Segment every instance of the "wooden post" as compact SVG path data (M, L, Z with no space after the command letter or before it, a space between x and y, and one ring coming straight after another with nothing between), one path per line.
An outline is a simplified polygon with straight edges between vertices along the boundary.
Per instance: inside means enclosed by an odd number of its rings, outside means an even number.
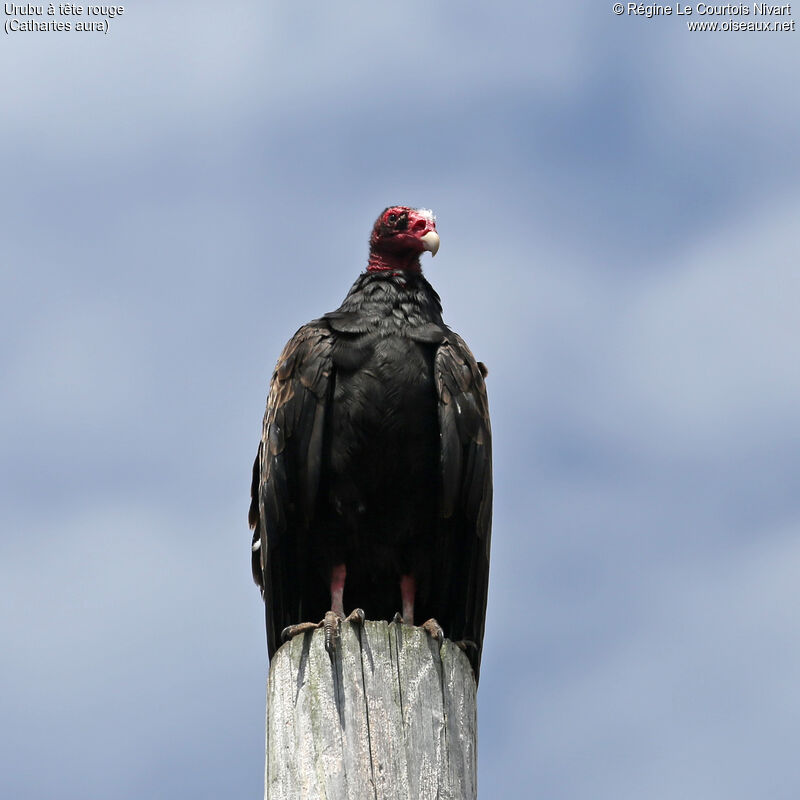
M334 660L325 651L321 629L295 638L276 651L269 672L267 702L265 800L474 800L477 796L476 763L477 759L476 688L469 661L461 650L446 639L442 648L424 630L394 623L367 621L363 627L344 622Z

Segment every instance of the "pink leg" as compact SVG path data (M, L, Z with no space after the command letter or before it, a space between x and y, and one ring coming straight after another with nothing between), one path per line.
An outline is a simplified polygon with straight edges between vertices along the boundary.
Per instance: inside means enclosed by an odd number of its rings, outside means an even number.
M345 619L343 604L343 597L346 575L346 568L345 563L332 567L330 578L331 610L326 612L322 621L318 623L304 622L288 626L283 630L281 635L282 641L287 641L295 636L322 627L324 632L324 646L332 658L337 645L341 620ZM364 611L356 608L346 619L352 623L363 624L365 617Z
M413 575L405 575L401 577L400 585L402 602L402 616L404 624L413 625L415 592L416 588L415 579Z
M343 596L346 574L346 568L345 564L334 566L331 572L330 586L331 596L331 609L339 618L344 618Z

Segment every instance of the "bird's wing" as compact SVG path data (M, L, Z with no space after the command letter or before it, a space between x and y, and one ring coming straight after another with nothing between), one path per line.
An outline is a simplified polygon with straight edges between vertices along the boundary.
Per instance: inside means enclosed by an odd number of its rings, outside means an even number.
M443 596L438 599L441 617L439 621L450 639L471 643L466 650L478 679L488 587L492 497L491 437L487 394L484 381L485 368L477 363L466 344L459 336L448 330L444 341L438 348L435 363L435 377L439 403L439 418L441 438L441 530L438 540L441 550L436 560L441 574L438 582Z
M272 377L260 443L253 469L249 523L254 530L252 561L253 575L265 599L268 648L270 658L280 644L280 633L285 626L299 621L302 613L301 601L307 554L307 532L314 511L320 475L325 418L331 390L333 334L324 322L316 321L302 327L285 346Z

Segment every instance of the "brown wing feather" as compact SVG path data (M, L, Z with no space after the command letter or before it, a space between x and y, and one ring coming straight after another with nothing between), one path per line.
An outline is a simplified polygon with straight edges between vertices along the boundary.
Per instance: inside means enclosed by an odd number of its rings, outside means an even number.
M481 655L488 587L492 497L491 436L487 395L482 370L465 343L458 335L448 331L445 341L438 348L435 363L441 437L441 532L438 538L442 593L438 603L443 610L440 621L450 639L471 641L475 646L467 649L477 680Z
M252 570L265 601L268 648L270 658L280 644L280 634L283 628L301 619L302 581L307 573L305 562L307 530L314 509L319 482L325 417L331 390L333 336L325 323L317 321L302 327L285 346L272 377L260 443L253 469L249 522L253 530Z

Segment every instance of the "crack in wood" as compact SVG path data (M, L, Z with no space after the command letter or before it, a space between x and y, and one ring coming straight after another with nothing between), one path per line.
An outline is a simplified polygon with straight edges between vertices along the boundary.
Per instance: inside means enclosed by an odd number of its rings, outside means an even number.
M361 628L344 624L334 660L328 657L320 630L286 643L274 656L268 680L265 781L265 800L365 800L475 800L477 793L476 770L476 688L469 663L463 652L446 640L442 648L434 647L426 631L392 623L367 621Z

